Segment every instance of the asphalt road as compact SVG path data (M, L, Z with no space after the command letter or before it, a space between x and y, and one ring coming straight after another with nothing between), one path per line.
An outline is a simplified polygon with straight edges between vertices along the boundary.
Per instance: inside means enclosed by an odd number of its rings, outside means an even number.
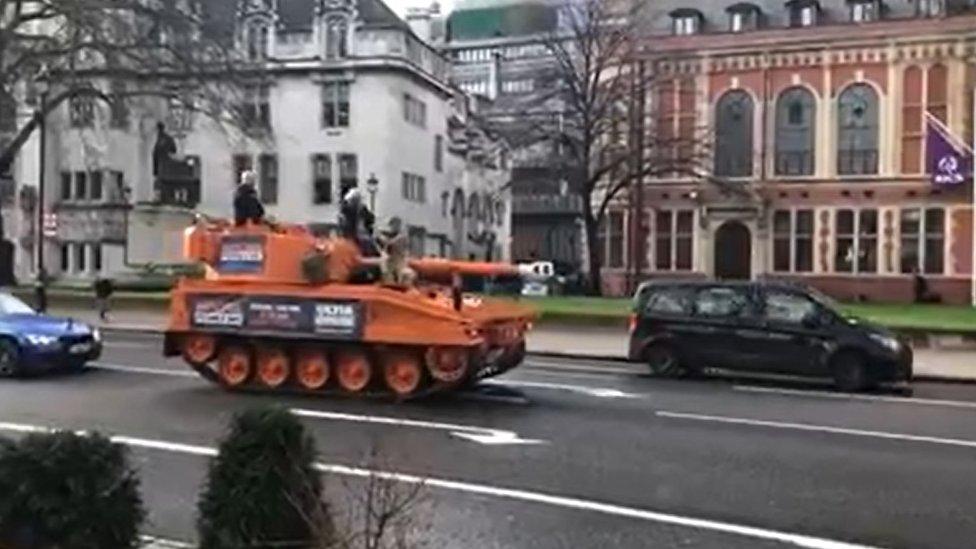
M477 392L405 404L226 393L193 376L179 361L160 358L160 340L155 335L111 333L102 359L85 374L0 382L0 435L41 427L99 430L125 438L142 473L144 497L150 508L148 535L193 542L195 503L211 451L233 412L273 401L297 410L317 440L329 497L339 505L362 494L362 467L400 474L391 482L406 489L417 478L424 480L423 495L411 515L427 547L487 548L708 547L716 548L973 547L976 543L976 474L976 385L917 384L911 397L892 392L853 396L839 394L817 384L728 378L664 382L635 374L641 370L627 365L536 358Z

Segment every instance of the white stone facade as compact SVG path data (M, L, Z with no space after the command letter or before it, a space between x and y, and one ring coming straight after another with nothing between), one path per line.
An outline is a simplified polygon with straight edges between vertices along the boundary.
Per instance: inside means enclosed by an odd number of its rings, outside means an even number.
M67 105L49 118L46 188L48 208L59 215L58 236L47 238L47 272L62 279L87 279L102 273L116 275L146 260L147 250L173 248L146 243L145 229L164 216L158 207L144 205L158 200L152 176L152 152L156 137L156 122L164 121L177 143L179 157L196 157L200 183L199 213L228 217L232 215L232 197L245 156L258 175L267 213L280 221L307 224L326 231L337 222L341 187L354 183L375 206L379 228L391 217L399 216L410 233L413 252L450 257L506 260L509 256L511 202L506 147L479 129L468 97L448 85L448 63L422 42L378 0L321 3L317 0L290 0L308 7L308 26L290 28L275 11L285 0L269 5L252 1L238 8L237 38L242 49L254 56L254 39L266 69L262 73L263 91L255 96L256 112L267 112L267 127L260 138L247 137L236 128L229 128L199 114L184 117L159 105L131 111L126 129L111 128L108 109L96 108L94 122L87 128L71 127ZM17 179L33 185L38 155L35 136L21 152ZM32 279L34 259L28 243L17 248L17 277ZM5 215L6 234L32 240L33 228L17 215ZM138 242L129 231L129 255L123 252L127 234L126 200L137 205L130 215L142 215ZM173 224L159 221L159 240L172 240ZM496 246L488 253L478 236L490 231ZM372 177L379 183L372 197L366 182ZM176 261L171 250L155 261ZM302 6L289 5L292 15Z

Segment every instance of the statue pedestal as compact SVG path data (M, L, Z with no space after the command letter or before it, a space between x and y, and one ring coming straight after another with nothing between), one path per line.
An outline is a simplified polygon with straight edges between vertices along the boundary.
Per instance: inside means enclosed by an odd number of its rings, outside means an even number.
M149 203L135 203L129 213L127 247L128 262L130 266L150 263L157 264L175 264L186 263L183 254L183 231L194 223L194 213L192 209L178 206Z

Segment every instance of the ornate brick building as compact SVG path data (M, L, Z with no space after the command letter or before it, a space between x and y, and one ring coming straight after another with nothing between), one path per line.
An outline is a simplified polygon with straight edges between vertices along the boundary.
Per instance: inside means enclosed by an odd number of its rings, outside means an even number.
M664 13L645 44L647 65L660 76L648 102L648 130L660 136L691 136L702 126L712 138L700 144L712 157L712 181L665 177L644 182L644 211L638 215L623 196L602 226L600 242L605 258L604 286L608 293L627 293L636 279L666 276L744 278L773 277L805 281L843 299L912 300L914 272L922 272L930 290L945 302L968 303L973 265L972 185L934 187L925 171L925 117L928 112L966 142L972 143L973 86L976 79L976 13L968 3L949 0L802 0L737 3L727 0L692 3L672 1L653 4Z

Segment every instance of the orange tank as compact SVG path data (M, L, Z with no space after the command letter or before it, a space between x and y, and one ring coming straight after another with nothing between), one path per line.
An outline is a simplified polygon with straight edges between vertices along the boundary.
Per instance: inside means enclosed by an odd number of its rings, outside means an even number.
M525 356L525 335L535 317L534 311L511 301L461 294L459 282L461 275L518 276L518 269L508 264L463 262L434 258L410 259L409 266L416 274L416 283L406 286L356 282L359 271L379 268L379 259L361 257L356 244L343 238L319 239L302 227L290 225L246 225L237 228L222 220L201 220L184 232L184 255L206 266L202 279L181 279L171 293L170 317L164 345L166 356L180 356L201 375L228 388L294 391L320 394L381 395L408 398L460 387L518 366Z

